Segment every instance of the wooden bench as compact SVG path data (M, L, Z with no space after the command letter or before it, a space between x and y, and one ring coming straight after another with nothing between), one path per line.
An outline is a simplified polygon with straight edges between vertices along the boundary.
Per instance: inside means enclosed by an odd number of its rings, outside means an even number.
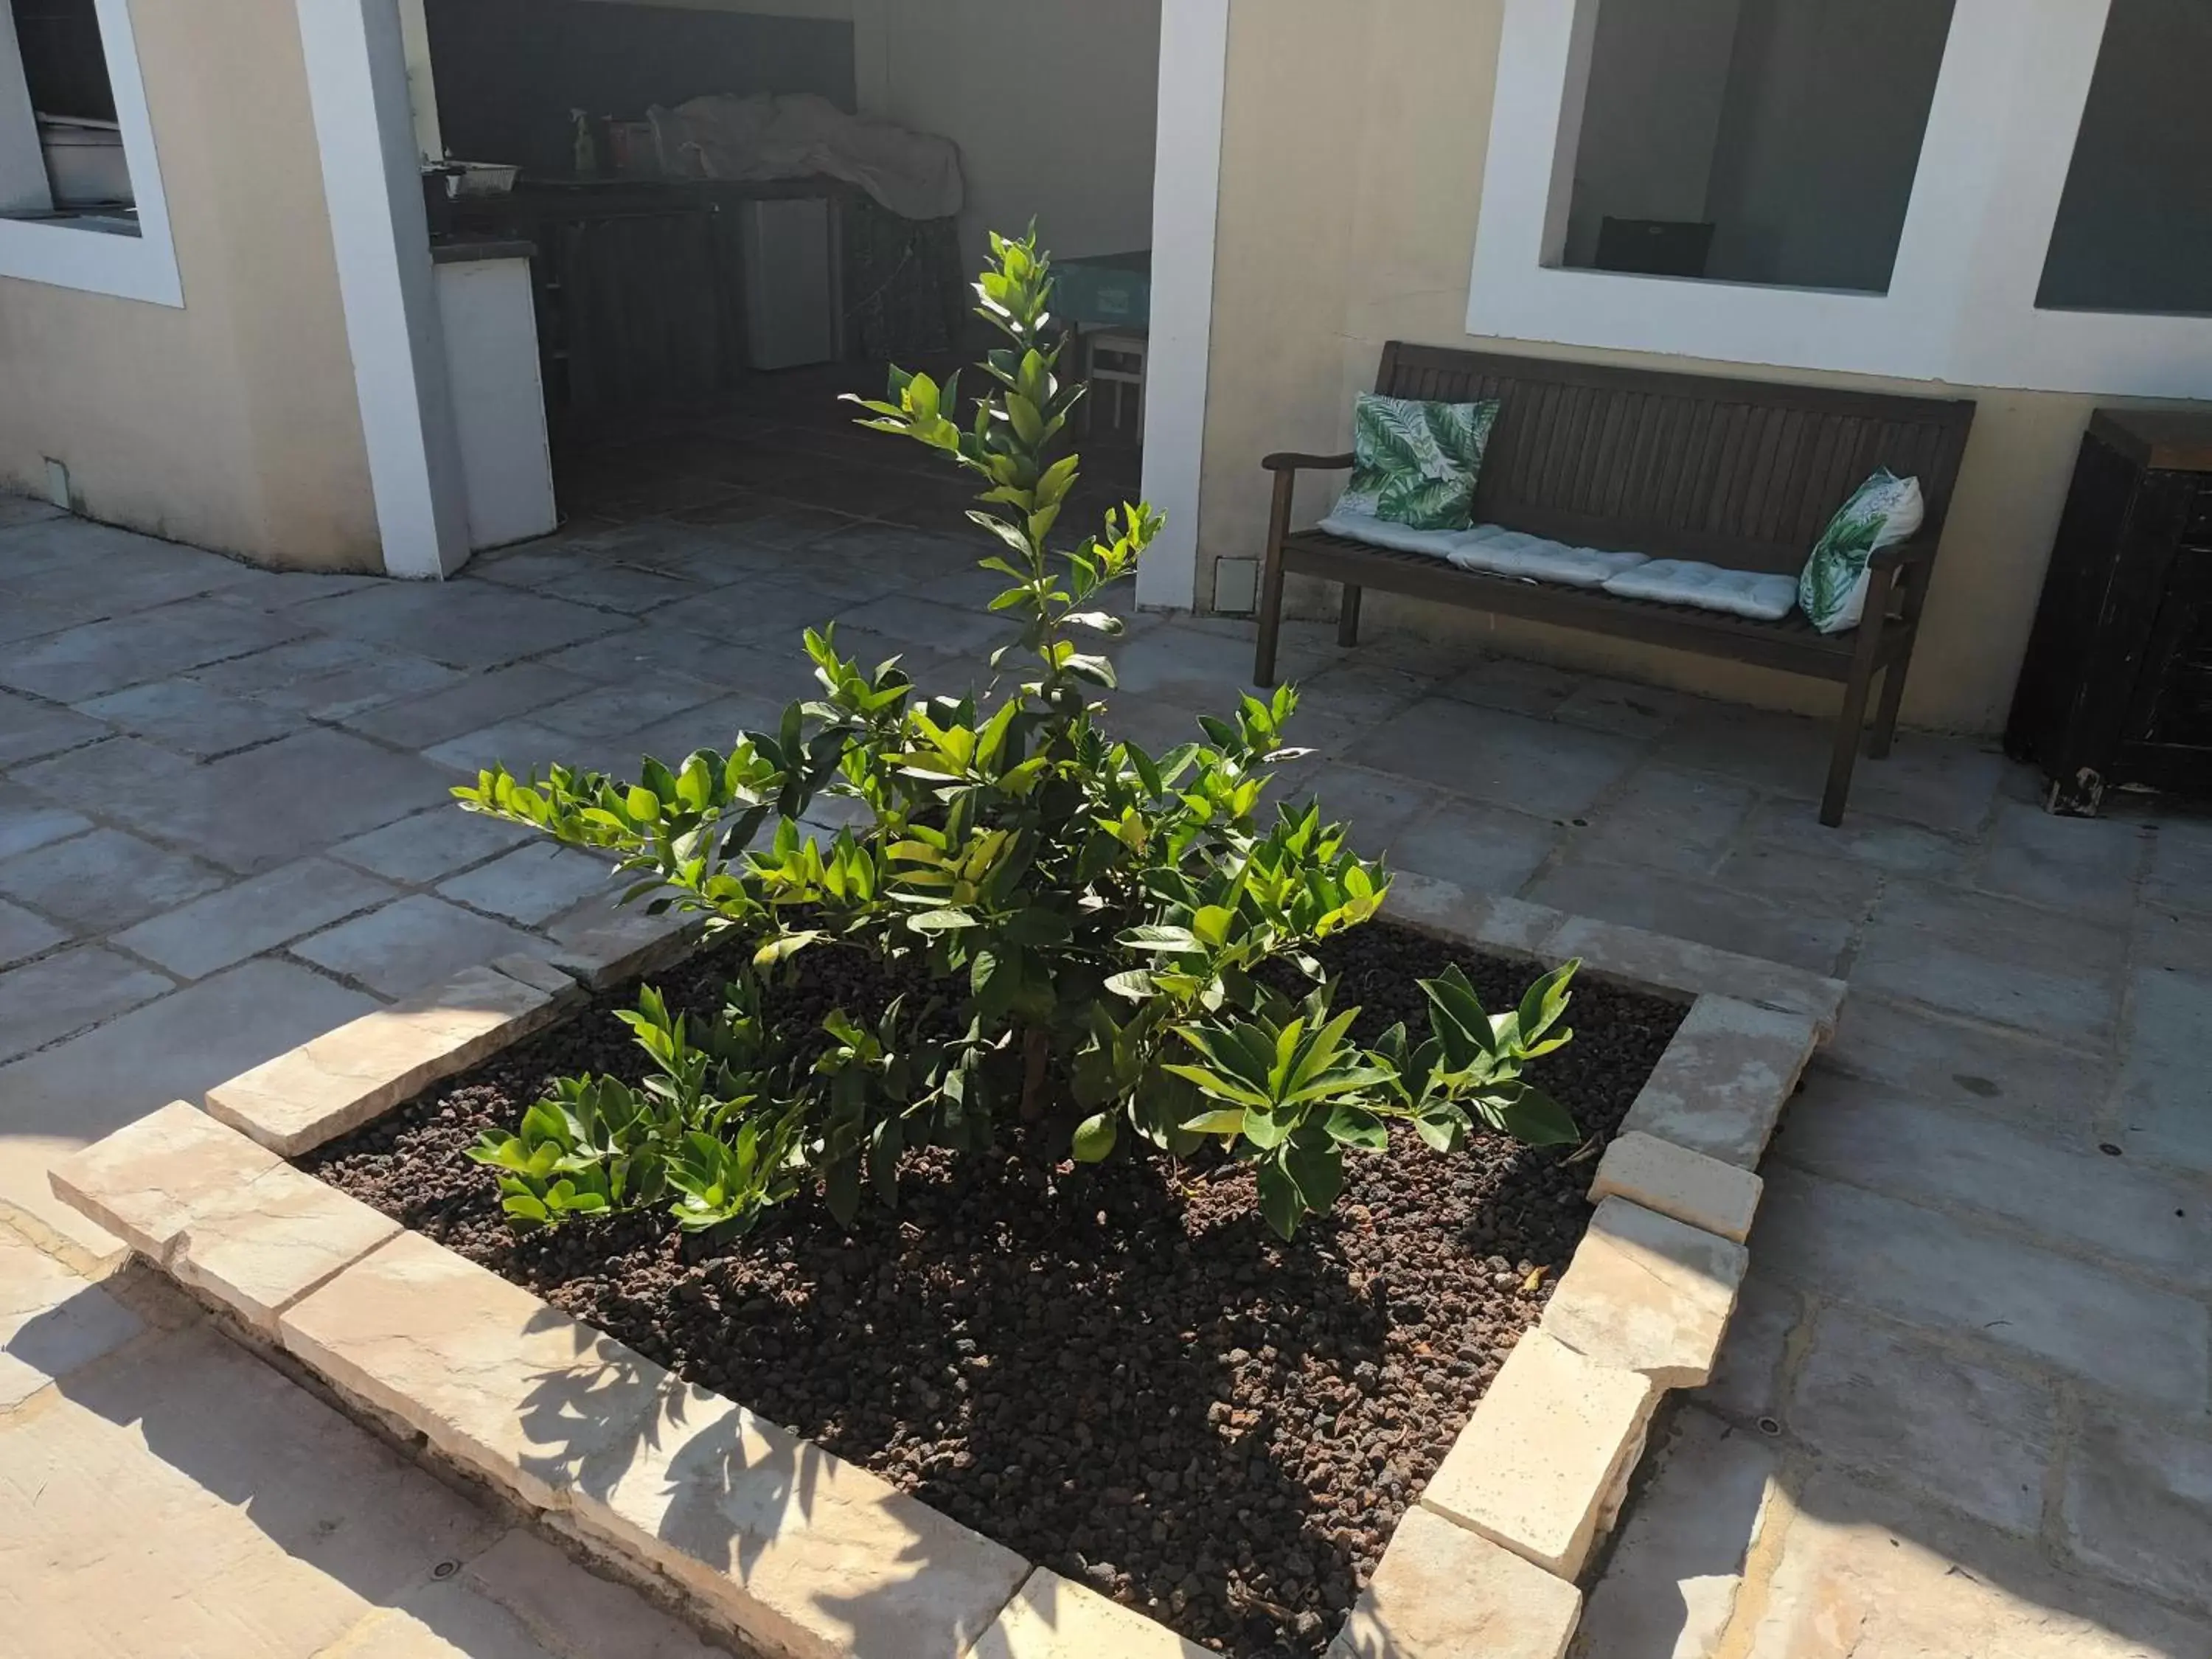
M1285 574L1295 571L1343 583L1339 640L1356 644L1363 588L1378 588L1439 604L1524 617L1841 683L1844 686L1820 821L1840 823L1875 675L1884 676L1869 753L1888 754L1941 533L1975 409L1973 403L1653 371L1391 343L1383 351L1376 390L1389 396L1457 403L1497 399L1501 405L1479 478L1474 519L1571 544L1795 576L1832 513L1877 466L1919 478L1927 507L1923 526L1911 540L1875 555L1863 623L1838 635L1818 633L1799 611L1773 622L1460 569L1443 560L1290 527L1298 472L1350 468L1352 455L1270 454L1262 464L1275 477L1273 510L1261 580L1255 682L1273 684Z

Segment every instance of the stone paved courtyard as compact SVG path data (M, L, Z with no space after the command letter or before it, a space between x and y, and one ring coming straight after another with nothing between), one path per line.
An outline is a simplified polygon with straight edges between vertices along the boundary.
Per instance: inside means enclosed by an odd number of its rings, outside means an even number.
M1940 1655L2212 1656L2212 823L2171 817L2057 821L2034 808L2031 779L1984 745L1906 736L1891 761L1863 763L1843 830L1815 823L1826 736L1818 726L1389 635L1347 653L1322 628L1292 625L1285 668L1308 688L1301 734L1318 752L1288 772L1401 866L1849 978L1850 1004L1769 1157L1752 1282L1715 1384L1675 1411L1590 1604L1581 1645L1593 1659L1891 1659ZM735 493L676 517L587 528L483 560L444 587L267 573L0 497L0 1627L27 1656L701 1655L697 1641L397 1460L116 1261L116 1244L50 1198L44 1169L57 1155L459 967L518 949L557 950L606 915L602 871L441 804L480 763L672 757L765 719L805 684L795 631L835 614L848 648L942 683L992 632L971 544ZM1234 692L1250 664L1249 625L1140 617L1118 653L1130 733L1164 744Z

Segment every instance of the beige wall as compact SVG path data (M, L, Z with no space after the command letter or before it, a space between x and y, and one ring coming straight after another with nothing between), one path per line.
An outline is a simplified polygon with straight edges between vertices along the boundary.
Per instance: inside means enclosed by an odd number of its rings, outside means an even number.
M1370 387L1382 344L1390 338L1466 346L1469 276L1503 9L1497 0L1233 0L1200 537L1200 594L1211 595L1213 559L1260 554L1269 492L1258 458L1272 449L1344 450L1353 392ZM1981 732L2002 728L2080 437L2092 407L2119 399L1962 387L1980 406L1951 512L1904 714L1921 726ZM1775 708L1832 711L1833 686L1599 638L1372 595L1370 617L1531 656ZM1485 347L1923 392L1929 385L1484 340ZM1301 519L1319 517L1337 481L1316 476L1300 492ZM1334 589L1299 583L1293 610L1333 616Z
M180 310L0 277L0 483L44 492L46 457L64 460L88 515L269 563L320 568L381 569L380 547L293 0L133 0L132 14L186 305Z

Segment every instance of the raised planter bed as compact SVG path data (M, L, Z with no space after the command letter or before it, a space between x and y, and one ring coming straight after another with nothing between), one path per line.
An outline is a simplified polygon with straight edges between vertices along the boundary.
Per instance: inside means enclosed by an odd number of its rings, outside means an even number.
M1040 1183L1016 1165L953 1173L921 1159L897 1215L866 1215L850 1236L799 1206L735 1250L700 1252L649 1221L516 1242L458 1149L551 1074L606 1064L596 1020L558 1019L582 994L543 965L514 962L332 1035L210 1093L211 1117L180 1104L120 1132L56 1170L56 1190L356 1404L503 1492L586 1549L680 1589L721 1638L774 1655L1247 1654L1559 1655L1573 1631L1577 1577L1616 1510L1661 1393L1704 1381L1734 1304L1765 1137L1842 996L1834 981L1402 877L1390 913L1446 942L1365 935L1353 999L1391 1017L1392 988L1455 956L1502 1002L1511 956L1584 956L1577 1024L1646 1036L1567 1049L1549 1080L1593 1133L1618 1134L1601 1163L1498 1146L1443 1160L1413 1148L1359 1162L1340 1212L1288 1247L1261 1233L1226 1175L1193 1171L1186 1190L1134 1159ZM703 985L712 969L696 963L658 977Z

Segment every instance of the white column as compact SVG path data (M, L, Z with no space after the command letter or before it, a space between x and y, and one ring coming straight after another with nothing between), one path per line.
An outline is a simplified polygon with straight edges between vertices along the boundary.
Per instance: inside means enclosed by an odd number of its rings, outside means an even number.
M297 0L297 9L336 258L386 568L393 575L437 579L459 568L470 551L465 496L428 236L398 0Z
M1230 0L1163 0L1153 213L1152 288L1144 441L1143 495L1166 515L1166 527L1139 568L1137 597L1143 605L1188 610L1196 603L1199 504L1206 398L1227 52Z

